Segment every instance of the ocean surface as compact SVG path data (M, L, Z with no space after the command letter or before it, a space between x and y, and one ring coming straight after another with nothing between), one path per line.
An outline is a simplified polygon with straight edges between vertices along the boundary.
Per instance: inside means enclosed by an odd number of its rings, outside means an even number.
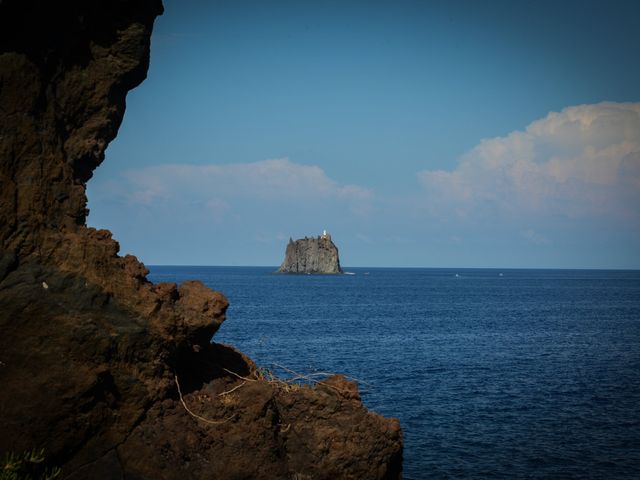
M444 269L347 269L353 276L274 275L275 267L155 267L151 267L150 280L179 282L195 278L227 295L231 303L227 318L214 340L235 345L262 366L288 376L279 366L301 373L338 372L362 380L363 401L371 410L400 419L405 434L404 475L406 479L443 478L507 478L640 479L640 271Z

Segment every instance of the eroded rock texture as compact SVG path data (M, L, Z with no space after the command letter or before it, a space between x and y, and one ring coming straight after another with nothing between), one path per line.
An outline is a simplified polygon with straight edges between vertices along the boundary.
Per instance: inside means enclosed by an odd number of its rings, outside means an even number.
M152 284L146 279L147 269L133 256L118 257L119 246L108 231L86 228L85 184L104 157L105 147L115 136L124 113L126 93L145 78L149 60L149 40L154 18L163 11L159 0L28 1L6 0L0 2L0 439L0 453L44 447L51 463L62 467L66 478L195 478L395 478L400 475L402 438L398 422L369 412L361 404L355 386L337 375L316 387L292 387L262 378L251 361L230 347L208 343L226 316L227 299L196 281L174 284Z
M343 273L340 265L338 248L334 244L330 235L325 232L322 236L314 237L306 237L302 239L294 240L290 239L285 252L285 258L278 271L281 273L291 273L298 274L302 273L317 274L336 274Z

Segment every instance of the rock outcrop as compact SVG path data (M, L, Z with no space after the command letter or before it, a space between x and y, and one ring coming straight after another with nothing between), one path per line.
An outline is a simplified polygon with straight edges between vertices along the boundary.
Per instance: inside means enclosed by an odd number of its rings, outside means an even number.
M293 387L264 379L250 359L230 347L209 342L225 317L227 298L197 282L151 284L146 278L147 270L134 256L118 256L119 246L108 231L87 228L85 186L119 127L124 113L126 93L144 79L148 68L150 35L155 17L163 11L159 0L115 1L66 1L4 0L0 5L0 376L0 454L44 447L49 463L62 467L65 479L341 478L398 478L401 471L402 434L398 422L367 411L360 401L355 385L336 375L314 387Z
M286 248L285 258L278 271L279 273L308 274L338 274L343 273L340 264L338 250L332 240L331 236L325 232L321 236L294 240L290 238L289 242Z

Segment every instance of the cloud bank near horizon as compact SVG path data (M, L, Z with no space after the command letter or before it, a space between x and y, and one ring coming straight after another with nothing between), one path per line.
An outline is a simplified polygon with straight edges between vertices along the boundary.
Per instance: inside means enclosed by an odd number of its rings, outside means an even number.
M327 176L320 167L297 164L286 158L259 161L250 163L197 165L183 164L170 164L123 172L123 177L133 188L129 197L132 202L151 204L158 201L174 200L188 192L190 196L204 197L239 198L250 196L264 200L275 199L333 199L342 200L348 203L371 200L372 192L365 188L354 185L342 185Z
M319 166L298 164L286 158L235 164L166 164L122 171L117 180L103 182L97 181L92 187L90 224L113 229L118 239L124 238L123 247L127 247L126 237L141 229L145 230L150 238L170 239L179 249L181 231L187 243L197 243L202 250L213 238L216 243L226 236L228 246L244 244L248 250L252 245L267 244L279 245L290 236L314 234L339 223L352 224L369 216L375 199L372 191L359 185L342 184L329 177ZM147 251L156 247L148 244L130 249L134 251ZM119 215L125 209L128 216Z
M622 265L635 255L640 260L640 103L603 103L570 107L549 115L505 136L485 139L461 157L457 166L450 170L421 170L414 179L407 178L404 190L382 195L363 185L344 184L332 178L318 165L302 165L285 158L233 164L166 164L122 171L119 181L96 182L92 187L91 206L97 213L98 223L113 230L126 247L129 232L143 224L150 236L174 236L177 246L181 230L194 243L193 256L214 242L223 242L230 251L241 244L250 249L259 244L270 245L271 250L256 249L256 259L247 258L244 264L270 264L259 255L279 259L282 240L291 236L319 233L324 227L339 233L345 244L356 253L352 265L376 265L375 258L387 258L386 265L437 265L438 257L470 262L472 258L487 258L487 264L514 263L519 258L529 259L519 265L563 266L564 258L576 257L566 265L580 266L579 258L593 258L591 266ZM119 213L124 208L133 213L131 224L121 227ZM178 259L159 263L196 263ZM133 246L132 251L146 251L144 246ZM210 263L235 263L217 260Z

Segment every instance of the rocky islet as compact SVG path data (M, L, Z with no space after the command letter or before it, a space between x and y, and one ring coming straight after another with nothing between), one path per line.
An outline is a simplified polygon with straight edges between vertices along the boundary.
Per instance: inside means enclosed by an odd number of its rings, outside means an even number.
M290 239L287 245L283 262L278 270L279 273L302 274L339 274L343 273L340 263L338 249L332 240L332 237L325 230L322 235L315 237L306 237L296 240Z

